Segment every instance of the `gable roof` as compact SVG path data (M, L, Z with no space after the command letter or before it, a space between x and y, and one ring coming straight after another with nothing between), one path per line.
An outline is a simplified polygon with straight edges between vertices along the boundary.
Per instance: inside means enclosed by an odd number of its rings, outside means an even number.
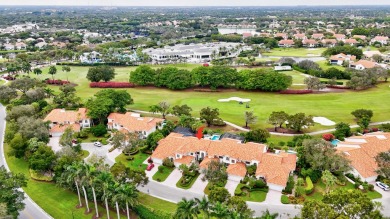
M330 57L330 60L339 60L343 61L347 59L351 60L352 61L356 60L356 56L352 55L347 55L343 53L339 53L341 54L337 54Z
M111 122L119 125L123 128L130 132L143 131L148 131L157 126L157 124L162 122L165 120L163 119L151 117L141 117L135 116L130 112L126 112L125 114L117 113L111 113L108 117L108 119L114 120Z
M377 63L371 61L365 60L359 60L358 62L352 63L352 65L357 66L357 65L361 65L365 68L373 68L378 65L377 64Z
M292 40L281 40L280 39L279 44L283 44L292 45L294 44L294 41Z
M45 117L44 121L51 121L52 123L56 122L57 123L72 122L76 122L80 120L86 119L90 119L89 118L87 115L87 109L85 108L79 108L78 111L67 111L64 109L54 109Z
M346 138L344 142L340 142L336 148L337 150L346 155L346 158L350 160L352 165L359 173L359 174L365 178L373 177L379 175L375 172L378 167L375 160L375 156L382 152L390 150L390 133L382 133L378 132L376 133L372 133L362 136L357 136Z
M269 153L264 154L262 159L256 170L256 176L261 176L265 178L267 182L285 187L287 183L289 174L291 171L295 170L296 166L296 161L297 157L296 154L290 154L283 152L279 154L275 154Z

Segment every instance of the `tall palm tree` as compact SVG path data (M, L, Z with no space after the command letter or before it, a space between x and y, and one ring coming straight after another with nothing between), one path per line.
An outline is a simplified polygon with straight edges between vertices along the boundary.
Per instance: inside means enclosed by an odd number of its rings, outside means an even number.
M106 208L107 216L107 218L110 218L109 213L109 208L108 204L109 192L108 192L110 185L112 185L114 181L111 173L104 171L103 172L99 172L101 173L95 178L95 183L99 185L102 189L103 190L103 194L102 199L104 200Z
M95 175L94 167L88 164L84 163L83 166L83 175L82 179L83 185L83 189L85 193L85 186L90 186L92 190L95 207L96 213L96 217L99 217L98 210L97 202L96 199L96 195L94 187L94 173ZM86 201L87 203L87 199L86 197ZM88 207L88 211L89 213L89 209Z
M204 195L202 199L196 198L195 197L195 201L197 204L198 208L202 213L204 219L208 219L210 216L210 204L206 197Z
M74 181L75 186L76 186L79 202L79 207L82 207L83 205L81 199L80 189L79 186L81 183L82 171L82 167L80 162L74 162L74 163L66 168L66 171L62 174L65 174L65 178L66 182L70 184Z
M199 210L197 205L195 201L191 199L192 200L186 200L188 199L184 198L178 203L178 205L174 218L181 219L191 219L196 218L199 213Z
M116 194L115 194L113 199L116 204L117 209L118 219L120 218L119 212L118 207L119 209L118 202L125 203L126 210L127 214L127 218L130 219L130 214L129 207L133 208L134 207L138 204L137 198L138 196L138 192L136 188L133 184L129 183L125 183L127 184L121 184L120 187L119 185L115 191Z

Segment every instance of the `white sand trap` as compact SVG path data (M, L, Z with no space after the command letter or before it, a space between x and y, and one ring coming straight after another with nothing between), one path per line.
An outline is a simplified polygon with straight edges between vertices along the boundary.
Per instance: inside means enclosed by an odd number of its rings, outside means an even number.
M324 117L313 117L313 121L316 123L318 123L324 126L332 126L336 124L336 123Z
M244 102L249 102L252 100L250 99L245 99L238 97L229 97L231 98L223 99L219 99L218 102L227 102L231 101Z

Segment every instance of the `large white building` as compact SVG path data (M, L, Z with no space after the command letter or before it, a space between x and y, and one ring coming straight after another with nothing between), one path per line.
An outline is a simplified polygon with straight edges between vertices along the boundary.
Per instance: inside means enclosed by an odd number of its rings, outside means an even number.
M238 43L229 43L221 42L219 43L193 44L186 45L182 44L178 44L173 46L165 46L164 48L160 48L156 49L150 48L143 50L144 53L148 54L151 58L153 62L158 63L166 63L182 61L182 62L199 63L209 62L213 59L222 58L237 57L242 50L242 44Z

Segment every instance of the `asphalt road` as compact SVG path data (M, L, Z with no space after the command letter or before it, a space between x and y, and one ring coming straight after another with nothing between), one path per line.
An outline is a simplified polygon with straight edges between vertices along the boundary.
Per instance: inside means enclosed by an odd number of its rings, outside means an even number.
M30 198L26 193L25 195L26 199L24 201L25 205L25 209L24 210L20 212L19 218L22 219L51 219L52 217L50 216L45 212L36 204ZM5 124L6 126L5 117L6 115L4 105L3 107L0 103L0 155L1 153L0 160L0 166L5 166L5 168L9 171L8 165L6 163L4 153L3 141L5 130Z

